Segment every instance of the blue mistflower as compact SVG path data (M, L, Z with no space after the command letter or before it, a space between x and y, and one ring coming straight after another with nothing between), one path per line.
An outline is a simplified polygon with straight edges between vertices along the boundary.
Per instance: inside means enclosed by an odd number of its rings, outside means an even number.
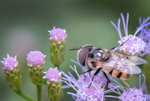
M45 61L46 54L45 56L42 52L38 51L30 51L27 55L27 61L29 66L31 67L36 66L40 66L44 64L45 63L44 59Z
M121 46L122 43L125 43L120 47L120 51L127 54L133 55L138 54L142 51L145 52L147 48L147 43L140 37L136 36L142 29L149 25L150 25L150 23L146 23L150 18L149 16L144 22L143 20L143 22L137 29L133 35L132 34L128 34L128 25L129 17L129 13L127 13L127 18L125 23L125 19L122 13L121 12L121 16L123 24L125 35L123 38L122 35L120 28L120 17L118 20L118 27L111 21L112 24L116 29L119 35L120 39L118 42Z
M44 72L45 76L43 78L48 80L51 81L55 82L61 79L61 72L58 72L60 71L56 68L58 67L54 68L50 68L47 72Z
M17 56L13 57L10 57L7 53L7 58L4 58L4 61L1 61L3 66L4 73L7 81L10 87L11 88L16 91L19 91L20 87L22 83L22 79L20 73L19 74L19 69L18 65Z
M66 30L64 29L59 28L55 28L55 25L52 30L48 31L50 35L50 39L49 37L50 43L50 59L56 68L57 66L58 68L59 70L59 66L64 60L65 48L66 36L67 38Z
M31 80L33 84L38 85L42 85L43 79L42 80L44 68L45 59L46 55L45 56L42 52L38 51L30 51L27 55L27 59L26 57L27 61L27 65L29 66L29 75Z
M144 56L145 54L149 54L150 56L150 30L147 25L146 27L142 29L140 35L139 33L139 37L141 37L146 43L147 41L147 47L143 53L140 53L140 56ZM142 23L142 19L140 17L139 22L141 26ZM143 23L145 20L146 19L143 19Z
M47 31L50 33L50 39L61 41L65 40L67 36L66 31L65 29L57 28L55 28L55 25L51 31Z
M63 97L62 84L61 77L61 73L57 68L56 66L55 68L51 68L47 71L43 73L46 75L42 78L45 79L46 79L47 83L47 89L48 95L51 101L58 101Z
M18 65L18 61L16 60L17 56L14 57L10 57L7 53L7 58L4 58L4 61L1 61L3 65L3 67L7 69L9 71L15 69Z
M115 92L113 93L118 92L119 94L119 90L115 90L120 87L119 86L111 84L112 83L109 83L108 88L111 88L107 90L105 88L107 81L106 77L104 76L103 72L100 71L94 78L93 82L91 79L91 78L95 72L96 71L91 71L89 75L89 73L85 73L81 75L79 75L76 69L76 66L72 67L71 65L70 67L76 74L78 78L77 80L69 71L68 73L69 75L65 74L67 73L62 72L62 74L66 77L62 77L62 81L66 83L67 85L68 83L68 88L71 87L76 91L76 93L68 92L68 94L73 95L71 96L75 99L73 100L80 101L101 101L105 100L105 97L111 97L116 98L118 97L107 95L105 95L106 93ZM63 86L63 88L67 88L67 86ZM91 81L92 83L90 86ZM112 78L110 77L109 77L110 79ZM72 61L74 62L73 59Z
M123 87L120 89L124 92L120 95L119 99L122 101L149 101L150 99L150 95L146 94L143 93L145 89L145 92L147 92L146 89L146 84L145 83L146 79L144 75L142 75L144 79L144 82L142 86L141 84L141 74L139 77L139 85L140 85L138 90L136 87L130 88L130 86L125 82L127 84L128 88Z

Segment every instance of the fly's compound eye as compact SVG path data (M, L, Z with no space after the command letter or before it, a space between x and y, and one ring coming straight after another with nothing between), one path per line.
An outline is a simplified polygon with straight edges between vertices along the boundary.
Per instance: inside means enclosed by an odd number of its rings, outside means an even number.
M77 59L79 63L83 66L85 66L86 58L88 54L91 50L93 46L89 44L82 46L78 51L77 55Z

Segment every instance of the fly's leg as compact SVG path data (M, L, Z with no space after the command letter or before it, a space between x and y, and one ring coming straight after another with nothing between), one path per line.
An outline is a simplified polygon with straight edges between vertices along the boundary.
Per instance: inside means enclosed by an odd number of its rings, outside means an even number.
M92 81L94 80L94 76L96 76L99 72L101 69L100 67L99 70L98 68L92 77ZM88 85L88 89L91 85L93 83L91 82L89 86Z
M104 71L103 73L107 80L106 87L108 87L108 83L110 83L111 82L109 78L108 77Z
M87 72L89 72L89 77L90 75L90 71L94 70L93 69L89 68L89 70L85 72L82 73L85 74ZM84 79L85 81L86 76L84 75L85 78Z

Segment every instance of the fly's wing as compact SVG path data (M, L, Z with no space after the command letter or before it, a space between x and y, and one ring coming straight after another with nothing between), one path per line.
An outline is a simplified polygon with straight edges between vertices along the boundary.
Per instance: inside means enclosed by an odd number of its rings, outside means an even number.
M139 57L135 56L130 56L126 59L128 60L135 64L135 65L139 65L147 63L147 61Z
M114 70L120 72L122 72L130 74L137 74L141 73L141 69L137 66L135 65L140 64L146 63L145 62L145 60L140 58L140 59L136 57L137 58L130 56L128 60L126 57L125 58L123 54L119 54L119 57L117 53L117 56L115 53L111 52L111 56L112 55L108 61L107 61L102 64L101 64L103 68ZM136 58L138 62L139 61L141 62L139 63L135 62ZM133 61L130 61L131 60ZM136 63L133 63L134 62Z
M128 60L136 65L139 65L147 63L147 61L139 57L126 54L119 53L115 52L111 52L112 55L117 55L117 56L125 59Z

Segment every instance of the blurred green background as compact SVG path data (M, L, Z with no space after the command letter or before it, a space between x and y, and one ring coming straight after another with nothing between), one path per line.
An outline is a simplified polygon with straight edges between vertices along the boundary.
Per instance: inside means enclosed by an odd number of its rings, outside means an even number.
M27 94L36 99L36 88L31 82L28 75L28 68L26 64L26 55L31 51L35 50L39 50L43 52L46 56L45 70L47 70L54 65L49 61L49 35L48 30L50 30L55 26L66 30L67 34L66 48L65 55L65 61L60 65L60 69L66 73L69 71L74 74L68 65L75 65L69 60L72 59L76 60L76 51L68 51L75 46L79 47L85 44L92 44L97 47L101 47L109 49L113 47L118 45L117 41L120 39L117 32L110 22L113 21L116 25L118 22L118 18L120 18L120 13L122 12L126 19L126 13L129 12L129 34L134 33L136 29L139 25L138 21L139 17L146 18L150 15L150 1L148 0L87 0L47 0L49 1L43 0L39 1L33 0L28 1L26 0L1 0L0 3L0 60L3 60L7 53L11 56L17 55L17 60L18 58L19 64L20 72L22 76L22 84L21 89ZM26 101L19 96L10 89L7 83L3 72L2 65L0 65L0 95L1 101ZM73 101L72 97L66 94L67 90L68 91L72 92L72 89L63 90L65 95L60 101ZM43 85L43 90L42 97L43 101L49 101L49 98L47 96L46 85ZM131 87L136 86L138 87L138 76L136 76L133 83L132 82ZM78 70L80 74L81 72L80 67ZM116 101L116 99L113 100Z

